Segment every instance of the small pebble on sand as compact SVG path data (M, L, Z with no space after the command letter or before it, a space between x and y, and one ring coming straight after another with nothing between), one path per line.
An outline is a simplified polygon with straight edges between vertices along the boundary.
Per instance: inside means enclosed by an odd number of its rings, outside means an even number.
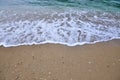
M74 80L72 78L69 80Z
M117 60L120 62L120 59Z
M12 71L12 73L15 73L15 71Z
M40 80L43 80L43 78L40 78Z
M112 65L115 65L115 63L112 63Z
M48 72L48 74L51 74L51 72Z
M18 65L13 66L16 68L17 66Z
M92 70L90 69L87 71L92 72Z
M88 64L92 64L91 60L90 62L89 60Z

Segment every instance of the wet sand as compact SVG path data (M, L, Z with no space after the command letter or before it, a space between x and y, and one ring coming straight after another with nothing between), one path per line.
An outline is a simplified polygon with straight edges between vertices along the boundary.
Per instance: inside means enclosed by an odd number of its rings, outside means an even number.
M66 46L57 44L46 44L40 45L26 46L12 47L8 48L0 47L0 80L120 80L120 40L111 40L113 41L98 43L89 45L70 47Z

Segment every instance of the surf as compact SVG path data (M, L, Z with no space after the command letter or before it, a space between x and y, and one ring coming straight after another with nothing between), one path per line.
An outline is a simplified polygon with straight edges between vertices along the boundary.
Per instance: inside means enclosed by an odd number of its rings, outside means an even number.
M7 47L24 45L43 44L50 43L59 44L63 44L68 46L72 46L88 44L92 44L98 42L106 41L114 39L120 39L120 12L119 5L118 7L119 1L115 0L20 0L22 1L14 0L0 0L0 45L3 46Z

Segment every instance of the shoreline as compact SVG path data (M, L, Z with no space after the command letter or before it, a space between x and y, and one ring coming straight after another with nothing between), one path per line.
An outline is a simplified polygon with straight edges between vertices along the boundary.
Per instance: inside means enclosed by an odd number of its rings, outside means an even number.
M73 47L80 46L81 47L87 45L93 45L101 43L115 42L117 41L118 43L120 39L118 38L119 39L115 38L117 39L104 40L102 41L88 42L76 43L72 44L59 42L47 41L39 43L27 43L15 45L8 45L0 44L0 47L11 48L9 47L14 47L27 46L34 46L37 45L35 46L44 45L50 44L53 45L61 45L69 47Z

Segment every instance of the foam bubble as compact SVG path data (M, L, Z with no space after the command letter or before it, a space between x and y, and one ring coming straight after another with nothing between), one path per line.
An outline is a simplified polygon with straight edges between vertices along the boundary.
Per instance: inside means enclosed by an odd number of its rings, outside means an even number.
M77 11L59 12L53 12L52 14L48 13L49 12L43 14L38 12L27 12L27 11L23 14L18 13L13 11L3 11L0 13L4 13L5 15L0 14L0 45L2 45L6 47L23 45L42 44L49 43L66 44L64 45L72 46L79 45L97 43L95 42L105 41L113 39L119 39L120 37L120 14L118 13L111 13L95 11L91 12L92 11Z

